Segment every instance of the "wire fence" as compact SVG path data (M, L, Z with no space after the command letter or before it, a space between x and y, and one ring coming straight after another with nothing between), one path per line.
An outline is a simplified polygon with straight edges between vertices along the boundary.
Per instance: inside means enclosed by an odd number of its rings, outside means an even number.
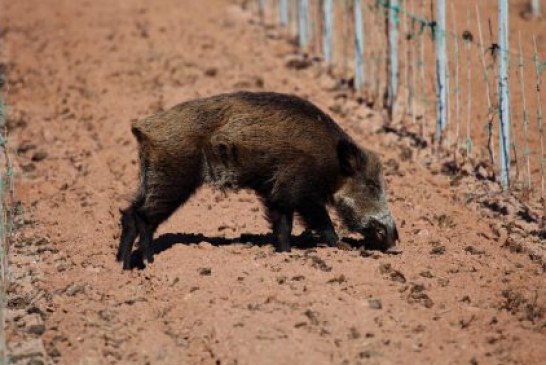
M453 155L456 165L472 161L486 162L489 178L498 181L503 188L538 193L543 202L545 197L545 165L542 105L545 101L541 78L546 65L542 39L527 33L523 36L513 31L516 27L510 28L509 15L519 21L535 22L542 17L541 1L530 0L525 15L503 0L481 2L444 0L258 0L262 21L278 24L296 40L301 52L321 56L327 69L343 79L371 105L388 109L390 123L402 123L409 128L416 128L421 137L437 151Z
M3 93L5 81L3 68L0 68L0 166L0 327L0 364L6 364L7 360L5 330L5 310L7 302L6 296L7 288L7 272L9 244L9 239L13 229L11 209L14 198L13 172L9 156L6 123L6 112Z

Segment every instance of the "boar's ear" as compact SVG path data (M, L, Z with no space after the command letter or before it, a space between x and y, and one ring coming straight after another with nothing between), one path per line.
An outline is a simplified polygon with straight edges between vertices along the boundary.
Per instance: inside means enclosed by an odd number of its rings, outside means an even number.
M365 163L363 154L357 146L351 141L342 139L338 142L337 149L338 158L342 174L347 176L351 176L362 170L364 163Z

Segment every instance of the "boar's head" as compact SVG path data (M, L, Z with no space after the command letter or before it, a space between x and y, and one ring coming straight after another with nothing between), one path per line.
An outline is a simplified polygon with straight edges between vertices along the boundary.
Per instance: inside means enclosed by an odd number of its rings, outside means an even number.
M334 195L334 201L337 211L347 227L352 231L362 234L365 238L365 244L367 248L378 249L385 251L394 246L398 240L398 233L394 219L389 209L383 182L381 163L378 156L373 152L361 149L351 141L342 140L338 143L337 151L342 179L341 186Z

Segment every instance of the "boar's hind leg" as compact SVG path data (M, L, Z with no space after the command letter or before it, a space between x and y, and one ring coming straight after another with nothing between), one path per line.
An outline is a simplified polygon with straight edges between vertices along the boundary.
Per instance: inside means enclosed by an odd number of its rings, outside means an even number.
M307 228L319 232L323 241L324 239L329 246L336 246L339 239L332 222L324 205L316 204L311 205L306 205L297 209L303 219Z
M267 217L271 224L273 229L273 233L276 237L277 241L276 246L276 252L290 252L291 250L290 240L293 223L293 211L289 209L284 209L280 207L273 204L267 204Z

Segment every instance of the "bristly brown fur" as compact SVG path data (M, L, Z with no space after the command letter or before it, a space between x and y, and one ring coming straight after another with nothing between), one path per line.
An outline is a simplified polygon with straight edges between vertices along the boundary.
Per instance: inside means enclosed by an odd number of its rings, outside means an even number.
M153 260L150 248L151 238L143 240L143 235L151 236L159 224L166 219L204 183L209 183L219 189L252 189L261 197L268 210L267 216L278 236L286 236L286 230L291 231L293 212L299 213L311 229L326 231L330 241L338 240L324 205L333 202L333 196L350 179L372 179L382 188L379 159L372 153L359 148L345 132L326 114L309 102L296 96L274 93L238 92L185 102L132 124L132 130L139 144L141 183L137 197L123 219L138 227L141 249L149 261ZM131 251L132 243L122 242L118 256L125 264ZM283 243L278 250L290 250L289 243ZM135 235L125 233L126 241Z

